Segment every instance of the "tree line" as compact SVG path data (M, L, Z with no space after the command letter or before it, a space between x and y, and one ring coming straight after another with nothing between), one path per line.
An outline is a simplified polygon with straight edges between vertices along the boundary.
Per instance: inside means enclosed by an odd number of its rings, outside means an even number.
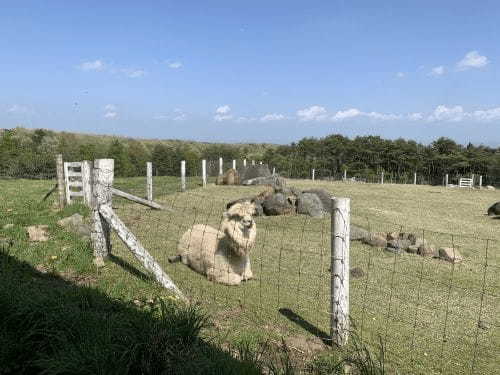
M460 176L482 175L484 184L500 184L500 148L458 144L450 139L442 137L427 145L404 139L389 140L376 136L363 136L352 139L339 135L332 135L322 138L305 138L289 145L243 144L221 144L181 141L144 140L105 136L85 136L73 133L36 129L15 128L0 130L0 177L27 178L52 178L55 174L55 155L61 153L65 161L93 160L99 158L115 158L115 176L141 176L146 174L145 162L152 161L156 175L180 175L180 160L186 160L188 175L198 175L202 159L217 161L220 156L227 162L234 159L262 160L285 177L311 178L311 169L315 169L317 178L341 179L345 170L348 176L375 182L384 171L386 181L409 183L413 181L414 172L418 174L418 183L442 184L444 174L449 174L451 182Z

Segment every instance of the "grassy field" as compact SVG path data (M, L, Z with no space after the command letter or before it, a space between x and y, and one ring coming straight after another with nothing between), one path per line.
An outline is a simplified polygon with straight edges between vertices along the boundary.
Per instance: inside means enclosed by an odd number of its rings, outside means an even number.
M498 232L499 221L485 216L487 206L500 199L497 191L471 191L424 186L328 183L305 181L289 181L289 185L305 188L323 187L334 195L351 198L351 222L375 232L401 231L414 233L439 247L445 246L458 248L466 261L457 265L409 254L396 255L355 242L351 242L351 267L363 268L364 276L351 280L351 315L358 335L375 345L382 338L392 365L401 373L500 374L499 352L500 348L500 247ZM177 241L185 230L195 223L206 223L218 227L226 203L233 199L257 194L264 189L256 187L225 187L210 185L203 190L193 178L188 184L191 189L185 193L178 193L178 179L154 177L155 196L160 203L175 209L173 214L115 200L114 205L117 213L185 293L205 306L217 320L213 332L205 333L224 341L275 339L284 336L323 334L329 330L329 308L330 218L314 219L301 215L286 217L256 217L258 235L252 258L255 279L235 288L214 284L180 264L169 265L166 258L176 253ZM12 238L16 241L11 253L36 267L52 267L74 282L83 279L112 298L127 301L144 301L167 293L155 284L117 238L113 237L113 256L104 269L94 270L89 245L56 226L56 219L83 209L77 205L60 212L49 210L52 202L40 203L41 199L52 183L48 181L1 181L0 228L6 223L15 223L14 228L1 230L0 236ZM27 242L23 226L48 223L51 236L50 242L36 244ZM117 179L114 186L138 195L145 195L144 178Z

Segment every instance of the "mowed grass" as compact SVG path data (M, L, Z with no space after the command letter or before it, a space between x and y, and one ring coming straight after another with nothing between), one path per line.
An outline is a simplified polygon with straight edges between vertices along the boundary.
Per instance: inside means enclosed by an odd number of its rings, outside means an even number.
M351 279L350 302L353 325L359 336L375 345L380 337L384 340L390 361L402 373L447 373L451 374L500 373L500 295L498 221L485 216L487 206L500 199L498 191L470 191L426 186L326 183L305 181L288 181L288 184L302 188L325 188L335 196L351 198L351 222L375 232L403 231L415 233L437 247L445 246L458 248L466 260L457 265L409 254L397 255L351 241L351 267L363 268L364 277ZM314 219L305 216L257 217L257 243L252 252L252 265L255 279L236 287L215 284L181 264L169 264L166 258L177 253L177 241L192 224L206 223L218 228L226 203L231 200L260 193L262 187L209 186L201 189L198 179L191 179L189 192L180 193L178 179L154 177L155 200L174 209L174 213L152 210L114 198L115 211L182 290L212 313L217 323L212 334L229 342L249 338L256 340L269 338L278 340L281 335L311 335L310 331L329 332L330 238L330 218ZM72 213L78 206L48 215L51 202L37 203L52 184L48 181L0 181L0 191L2 195L0 225L15 223L15 227L0 233L17 240L12 252L18 257L35 265L49 263L58 270L70 269L92 276L94 286L112 297L127 301L147 299L169 294L154 282L116 236L113 236L113 257L102 270L93 269L90 247L56 226L56 219ZM43 244L33 244L26 241L22 226L48 222L52 240ZM141 196L145 194L144 178L118 179L114 186ZM289 320L290 311L302 318L298 321ZM49 260L51 255L59 255L56 261Z

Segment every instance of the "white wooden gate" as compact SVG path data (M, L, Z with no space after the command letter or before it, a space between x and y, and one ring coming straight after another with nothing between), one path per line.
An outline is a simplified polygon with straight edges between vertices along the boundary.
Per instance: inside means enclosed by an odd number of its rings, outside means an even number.
M65 187L66 203L71 205L74 197L82 197L85 204L90 205L91 199L91 163L87 160L82 162L64 162L64 171Z
M459 181L459 187L462 188L472 188L473 186L473 178L460 178Z

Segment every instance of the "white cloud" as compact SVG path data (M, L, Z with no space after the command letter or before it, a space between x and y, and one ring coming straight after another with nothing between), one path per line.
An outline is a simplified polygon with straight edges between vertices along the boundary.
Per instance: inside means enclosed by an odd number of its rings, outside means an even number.
M453 107L448 107L444 105L438 105L435 109L429 116L427 120L431 122L438 121L454 122L458 122L464 119L468 115L464 111L462 106L457 105Z
M226 114L230 112L231 110L231 108L227 105L223 105L225 106L220 106L216 109L216 113L219 114Z
M411 121L417 121L422 120L424 116L423 117L422 113L411 113L407 115L407 118Z
M78 68L84 71L101 71L105 69L105 64L99 59L97 60L84 62L79 65L78 64Z
M320 106L315 105L301 110L297 110L297 115L300 121L321 121L326 119L327 117L327 113L325 108Z
M361 111L355 108L351 108L343 111L339 111L335 113L335 114L332 118L333 121L341 121L345 119L356 117L362 115Z
M362 112L362 115L376 120L395 120L400 119L403 117L402 116L398 114L386 113L372 112L366 113Z
M346 110L336 112L331 118L332 120L337 122L361 116L369 118L375 120L391 120L400 119L403 117L400 115L388 113L373 112L363 112L356 108L351 108Z
M141 69L133 69L125 68L120 70L121 72L130 78L137 78L142 77L146 75L146 71Z
M117 107L113 104L107 104L106 106L105 104L104 110L109 112L113 112L116 111Z
M173 120L176 121L184 121L187 117L187 115L180 109L176 108L175 110L174 108L174 115Z
M267 114L261 117L260 116L260 121L263 122L277 121L285 119L285 117L283 114L279 114L273 113L271 114Z
M8 113L19 114L23 114L29 112L29 111L28 107L16 104L10 106L7 110Z
M222 105L224 106L220 106L216 109L216 113L214 116L214 120L219 122L222 121L229 120L233 118L233 115L229 112L231 112L231 107L230 109L229 105Z
M399 72L395 75L399 78L401 78L405 77L405 73L401 72Z
M437 66L433 68L429 74L431 76L435 76L435 77L443 75L445 73L445 69L444 66Z
M172 69L177 69L182 67L183 65L180 61L176 61L174 62L170 62L168 63L168 67Z
M111 119L113 119L117 117L117 112L107 112L104 114L104 118Z
M498 108L494 108L486 110L477 110L471 113L471 116L476 120L481 121L485 121L500 120L500 107L496 107Z
M481 68L489 64L489 59L485 56L480 55L477 51L474 50L467 53L464 58L457 63L457 70L459 71L463 71L472 68Z

